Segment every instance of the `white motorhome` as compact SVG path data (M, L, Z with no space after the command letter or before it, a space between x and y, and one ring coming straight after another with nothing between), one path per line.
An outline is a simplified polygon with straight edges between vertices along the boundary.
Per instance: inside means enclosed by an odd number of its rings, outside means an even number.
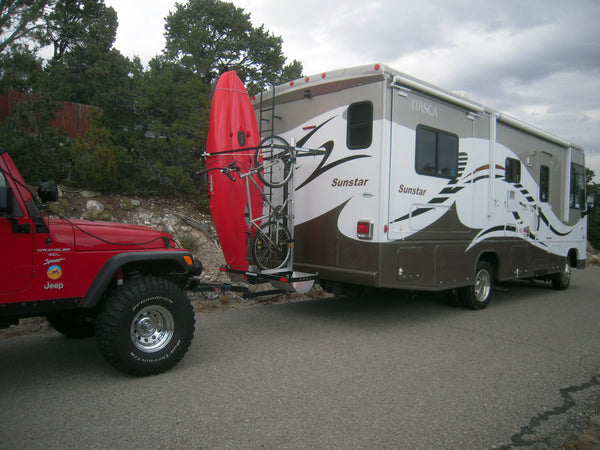
M525 279L550 279L554 288L565 289L569 284L571 267L584 268L586 255L585 178L584 152L579 146L459 95L439 88L378 64L328 72L277 86L255 98L254 103L263 136L278 135L300 148L321 149L325 154L298 157L294 179L294 268L318 273L321 285L334 290L364 286L421 290L456 289L463 305L476 309L486 307L494 280Z

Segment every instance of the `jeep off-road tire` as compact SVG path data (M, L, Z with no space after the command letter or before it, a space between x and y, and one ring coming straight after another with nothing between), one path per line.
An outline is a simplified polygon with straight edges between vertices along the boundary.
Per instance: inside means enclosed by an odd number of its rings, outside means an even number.
M138 376L158 374L171 368L182 358L190 346L195 327L194 311L189 299L183 290L166 279L149 276L126 281L106 299L98 317L96 329L96 337L100 351L107 361L116 368L126 373Z

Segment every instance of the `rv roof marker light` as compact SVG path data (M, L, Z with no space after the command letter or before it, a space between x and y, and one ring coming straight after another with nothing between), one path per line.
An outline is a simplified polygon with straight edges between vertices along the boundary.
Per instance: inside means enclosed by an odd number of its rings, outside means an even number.
M326 78L326 73L322 73L321 76L322 79Z
M309 82L310 78L308 77L306 77L305 80L305 82Z
M377 71L380 69L380 65L379 64L375 64L374 66L374 70Z
M293 87L295 83L293 82L295 81L292 81L289 83L290 87Z
M361 220L357 222L357 237L360 239L365 239L370 240L373 236L373 222L370 220Z

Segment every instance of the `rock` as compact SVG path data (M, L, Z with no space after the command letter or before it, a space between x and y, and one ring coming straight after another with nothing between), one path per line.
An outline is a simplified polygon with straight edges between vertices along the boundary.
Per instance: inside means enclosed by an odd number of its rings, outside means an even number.
M80 192L80 195L85 198L87 198L96 197L100 195L99 193L91 191L85 190L84 190Z
M104 205L100 202L96 200L88 200L86 203L86 210L104 211Z

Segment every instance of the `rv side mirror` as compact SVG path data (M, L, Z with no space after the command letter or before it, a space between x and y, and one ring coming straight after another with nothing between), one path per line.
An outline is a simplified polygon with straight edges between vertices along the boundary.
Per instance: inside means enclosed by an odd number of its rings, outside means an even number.
M58 201L59 196L58 189L56 182L52 181L47 181L42 183L38 189L38 195L43 204L45 204L48 202L54 202Z
M587 195L586 204L588 210L594 208L596 203L596 193L594 192L592 193L590 193Z
M586 200L586 209L581 213L581 217L584 217L591 213L591 212L595 207L596 199L596 195L595 193L591 193L587 195Z

